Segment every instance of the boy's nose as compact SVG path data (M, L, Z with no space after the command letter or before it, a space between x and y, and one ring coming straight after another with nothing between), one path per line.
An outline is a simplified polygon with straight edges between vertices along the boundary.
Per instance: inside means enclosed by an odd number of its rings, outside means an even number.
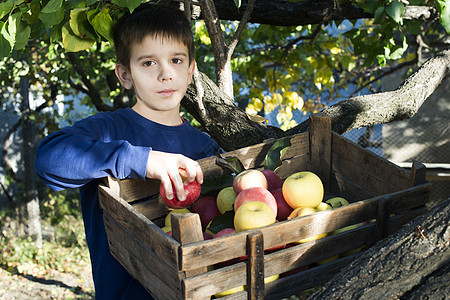
M171 68L166 67L162 67L160 71L159 78L160 81L168 81L173 79L173 72L169 69Z

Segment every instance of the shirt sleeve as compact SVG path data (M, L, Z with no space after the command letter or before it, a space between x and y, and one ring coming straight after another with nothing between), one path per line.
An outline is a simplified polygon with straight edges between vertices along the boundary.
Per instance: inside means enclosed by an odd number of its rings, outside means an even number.
M67 127L48 136L41 142L37 150L35 167L37 175L54 190L60 190L68 188L77 188L84 185L92 180L110 176L121 179L130 177L145 179L147 161L150 147L133 146L127 140L104 140L102 130L98 120L91 117L75 124L71 127Z

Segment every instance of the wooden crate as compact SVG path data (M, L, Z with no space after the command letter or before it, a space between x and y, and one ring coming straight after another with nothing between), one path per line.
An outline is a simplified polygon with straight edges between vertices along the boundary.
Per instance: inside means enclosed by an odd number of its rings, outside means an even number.
M313 171L321 177L327 194L343 196L350 201L349 205L278 223L262 228L234 234L216 239L204 241L198 214L175 214L171 215L173 238L163 232L161 228L168 211L157 198L159 182L151 181L106 179L106 184L99 187L100 202L104 212L104 219L111 252L132 275L157 299L208 299L216 293L246 284L246 290L228 296L223 299L280 299L324 283L359 254L342 255L358 247L368 246L396 231L404 224L425 211L424 206L429 198L430 184L425 181L425 167L416 161L410 171L401 168L331 131L331 120L317 113L310 118L310 132L293 136L290 147L282 157L282 164L276 171L284 179L292 173L304 170ZM275 140L230 152L224 156L237 156L247 169L261 169L268 151ZM199 160L206 178L217 178L229 171L217 165L213 157ZM299 239L330 232L342 227L363 222L367 223L357 228L304 244L291 244ZM213 270L209 266L240 257L248 255L247 260ZM286 244L291 246L271 253L264 253L263 249L267 249ZM279 279L264 285L263 278L282 273ZM337 254L340 258L324 264L317 263Z

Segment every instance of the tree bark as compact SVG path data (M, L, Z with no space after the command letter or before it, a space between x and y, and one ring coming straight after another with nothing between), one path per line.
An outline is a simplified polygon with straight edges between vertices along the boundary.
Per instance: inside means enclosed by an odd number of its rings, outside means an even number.
M411 76L407 79L401 87L394 91L356 97L346 100L321 111L332 118L332 129L341 134L352 129L398 121L410 118L415 114L426 99L431 95L450 72L450 50L445 50L429 60ZM201 123L204 128L219 144L222 148L228 151L255 144L271 138L278 138L303 132L308 131L308 122L304 122L287 131L274 127L251 121L243 110L236 106L231 98L226 95L204 74L199 73L194 80L194 84L189 87L186 97L182 100L182 105Z
M446 299L450 293L449 276L450 264L450 198L439 204L423 215L418 217L404 226L401 230L389 237L379 242L356 259L311 296L307 300L322 299Z
M282 0L258 0L255 4L254 9L248 22L279 26L294 26L326 23L332 21L353 20L363 18L373 18L372 14L363 11L363 10L352 5L352 1L320 0L290 1ZM237 10L233 0L214 0L218 15L221 20L230 20L232 21L241 20L248 3L247 1L242 1L242 6ZM437 13L433 7L421 6L406 6L403 16L404 19L428 19L435 18ZM167 0L162 3L163 5L178 9L184 0ZM192 19L203 19L204 17L200 11L194 9L192 12ZM192 5L198 5L198 1L193 1Z
M42 235L40 215L39 201L34 173L34 157L33 136L31 123L29 117L30 113L29 100L29 86L28 79L24 77L21 77L20 82L20 90L22 98L21 107L22 115L23 158L24 166L24 181L26 201L27 210L28 232L29 236L33 239L38 249L42 248Z

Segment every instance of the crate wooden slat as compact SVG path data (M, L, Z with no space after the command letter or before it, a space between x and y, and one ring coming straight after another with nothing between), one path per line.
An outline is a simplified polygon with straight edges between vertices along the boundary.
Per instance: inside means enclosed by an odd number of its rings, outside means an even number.
M355 255L341 257L349 251L363 246L370 247L378 240L398 230L402 225L424 212L424 206L429 199L430 185L424 179L425 170L422 164L415 162L411 171L406 171L331 131L331 123L327 117L319 114L311 117L311 131L291 137L291 145L282 157L282 164L276 171L283 180L295 172L306 170L314 172L321 177L327 194L345 196L351 203L347 206L281 222L272 225L211 240L203 241L200 223L196 214L171 214L174 239L161 230L168 211L157 199L159 183L152 180L145 181L108 179L98 189L111 251L116 258L158 299L208 299L216 293L246 284L247 290L226 297L223 299L240 299L255 298L280 299L325 282L341 268L353 260ZM227 153L223 156L237 156L247 168L262 169L265 156L276 140L271 140L260 144ZM216 159L212 157L199 160L205 178L216 178L230 172L216 164ZM293 243L301 239L332 231L352 224L359 224L357 228L303 244ZM266 277L283 273L283 278L261 286L262 274ZM282 245L289 246L270 253L255 250L262 246L265 250ZM339 259L319 266L320 261L338 255ZM214 269L210 267L228 261L228 266ZM230 263L246 255L251 255L244 261ZM299 267L308 269L295 272Z

